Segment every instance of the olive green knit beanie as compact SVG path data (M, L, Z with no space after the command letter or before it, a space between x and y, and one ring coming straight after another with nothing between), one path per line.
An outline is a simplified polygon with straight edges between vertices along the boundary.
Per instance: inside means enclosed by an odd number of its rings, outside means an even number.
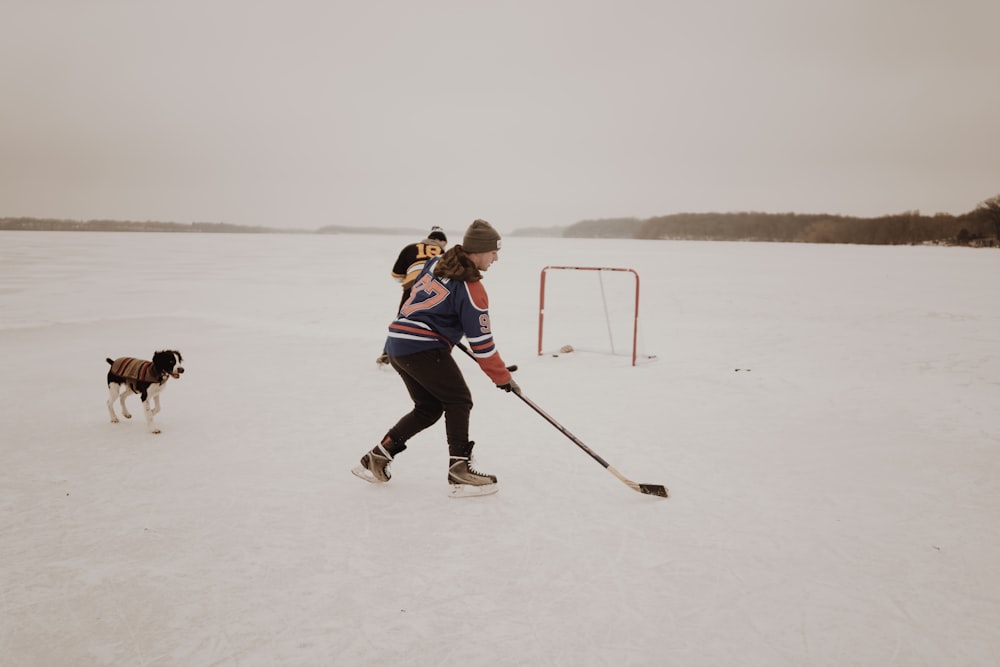
M476 219L469 227L466 231L464 236L462 245L467 253L481 253L501 250L501 235L494 229L490 223L484 220Z

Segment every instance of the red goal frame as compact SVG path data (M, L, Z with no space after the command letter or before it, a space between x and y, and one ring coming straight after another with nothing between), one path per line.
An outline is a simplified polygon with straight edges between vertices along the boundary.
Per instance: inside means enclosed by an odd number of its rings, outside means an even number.
M545 302L545 284L547 271L552 270L612 271L632 273L635 279L635 296L632 341L632 366L636 366L637 350L637 343L640 281L638 273L634 269L628 268L598 267L564 266L546 266L541 270L540 279L540 292L538 326L538 356L543 355L543 337Z

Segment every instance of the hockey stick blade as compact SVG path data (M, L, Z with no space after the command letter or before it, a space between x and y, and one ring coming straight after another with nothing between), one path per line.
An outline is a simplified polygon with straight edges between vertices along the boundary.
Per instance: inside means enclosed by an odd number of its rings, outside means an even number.
M668 490L664 485L636 483L630 480L623 475L610 465L605 465L605 468L630 488L640 493L664 498L668 498L669 494ZM597 459L603 464L603 459Z
M661 485L639 484L640 492L648 495L652 495L665 498L669 497L667 488Z

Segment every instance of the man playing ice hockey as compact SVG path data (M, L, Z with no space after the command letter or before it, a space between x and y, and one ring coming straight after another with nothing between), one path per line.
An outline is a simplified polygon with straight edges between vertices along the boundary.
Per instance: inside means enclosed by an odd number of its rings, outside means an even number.
M428 260L444 253L447 246L447 238L442 227L434 226L426 238L420 242L408 244L400 252L391 272L392 278L401 283L402 289L402 294L399 308L401 308L408 298L412 286Z
M401 284L402 288L401 300L397 309L397 313L409 297L411 287L429 259L441 255L447 247L447 238L442 228L438 226L433 226L427 237L419 242L408 244L401 250L392 268L391 273L392 278ZM388 355L384 352L377 360L378 365L389 364Z
M452 497L476 496L496 493L497 477L476 471L471 464L473 444L469 439L469 421L472 405L471 394L461 371L452 356L452 348L465 337L474 358L499 389L521 393L494 344L488 310L488 296L481 282L484 272L497 260L501 244L500 234L485 220L475 220L467 230L461 244L428 261L418 276L396 319L390 324L386 347L390 363L400 376L413 402L413 409L390 428L380 443L363 456L352 472L368 482L384 483L390 480L389 464L404 450L408 439L435 424L444 414L450 458L448 476Z

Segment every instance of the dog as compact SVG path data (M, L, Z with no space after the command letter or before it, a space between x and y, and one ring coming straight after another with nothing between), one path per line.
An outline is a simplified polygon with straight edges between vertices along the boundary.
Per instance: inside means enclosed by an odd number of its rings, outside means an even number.
M132 394L140 394L147 425L151 433L158 434L162 431L154 425L153 418L160 410L160 394L169 377L179 378L185 371L181 354L175 350L155 351L151 362L130 357L121 357L114 360L107 358L110 369L107 376L107 383L109 391L107 406L111 422L119 423L114 407L115 400L120 403L122 415L128 420L133 416L126 410L125 399Z

